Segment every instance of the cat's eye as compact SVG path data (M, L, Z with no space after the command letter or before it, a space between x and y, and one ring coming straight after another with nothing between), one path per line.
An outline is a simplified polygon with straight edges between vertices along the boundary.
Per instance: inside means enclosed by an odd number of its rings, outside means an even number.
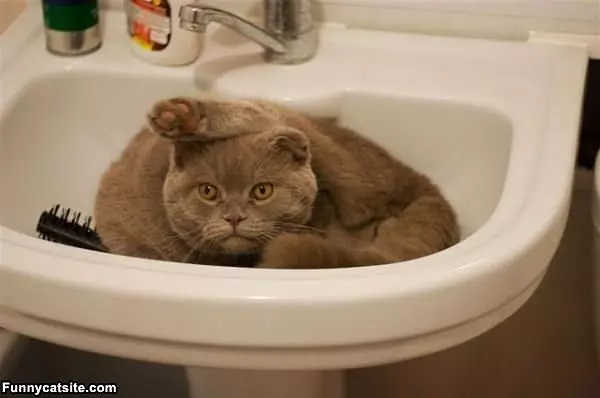
M218 198L218 194L219 192L217 187L211 184L207 183L203 183L198 186L198 193L203 200L208 201L214 201Z
M254 200L261 201L268 199L272 196L274 189L273 185L269 183L260 183L255 185L252 189L251 196Z

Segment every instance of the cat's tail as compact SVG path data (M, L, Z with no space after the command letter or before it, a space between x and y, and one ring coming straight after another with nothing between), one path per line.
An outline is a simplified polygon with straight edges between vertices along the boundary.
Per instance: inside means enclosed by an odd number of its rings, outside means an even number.
M460 238L460 234L455 213L452 208L433 184L425 182L416 191L410 203L404 207L399 206L394 215L394 205L390 215L379 223L372 242L365 247L359 248L344 244L334 243L312 250L313 264L320 268L330 268L377 265L410 260L426 256L442 250L456 244Z
M379 223L371 243L358 247L350 243L320 236L288 234L279 237L266 247L260 267L269 268L338 268L386 264L414 259L435 253L451 246L459 241L460 235L454 211L435 186L426 182L418 187L412 194L407 206L391 206L392 213Z
M364 248L358 249L340 242L330 240L326 237L304 234L285 234L277 238L265 248L259 268L268 268L318 269L327 268L338 268L381 264L391 262L391 257L384 253L372 248Z
M449 203L445 200L437 187L432 184L426 183L419 188L414 198L406 207L399 209L381 222L377 228L375 237L370 247L375 251L384 254L386 258L392 262L410 260L438 252L459 242L460 236L456 215Z

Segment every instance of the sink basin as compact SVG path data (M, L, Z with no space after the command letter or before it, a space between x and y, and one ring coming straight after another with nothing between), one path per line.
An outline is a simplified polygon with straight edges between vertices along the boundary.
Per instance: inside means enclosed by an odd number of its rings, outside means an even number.
M46 54L36 8L28 10L0 40L5 52L0 77L4 93L0 101L0 327L77 348L134 358L190 366L250 369L310 370L338 369L394 362L444 349L479 335L513 314L536 290L562 235L569 204L588 51L577 46L446 38L323 27L320 53L311 63L295 66L266 65L262 60L260 48L251 43L235 44L213 38L220 30L209 31L200 61L191 66L165 69L139 61L128 51L122 10L105 11L104 45L100 51L80 58L61 58ZM331 270L268 270L197 266L114 256L50 243L35 238L34 229L40 212L57 203L90 213L99 176L143 124L145 111L156 99L176 95L193 95L205 91L236 97L258 97L276 100L309 113L337 117L339 122L364 134L437 182L458 213L463 237L458 245L422 259L387 265Z
M69 71L43 76L28 83L6 107L0 126L3 132L0 150L0 176L5 188L1 193L0 223L4 226L28 235L35 235L37 215L56 202L90 214L100 176L142 126L146 112L156 100L177 95L194 95L202 91L190 85L187 78L142 77L75 71ZM441 185L460 216L463 237L467 237L482 227L493 213L502 194L510 157L513 125L506 116L488 109L459 102L430 99L419 99L383 93L353 90L339 95L326 106L330 108L326 114L321 108L318 113L337 117L340 123L354 129L387 148L391 153L428 175Z

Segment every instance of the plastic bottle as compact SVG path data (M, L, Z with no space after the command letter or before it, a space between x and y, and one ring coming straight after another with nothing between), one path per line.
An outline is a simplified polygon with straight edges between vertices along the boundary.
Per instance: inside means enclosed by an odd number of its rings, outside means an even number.
M195 61L200 54L202 43L202 35L197 33L187 31L179 27L178 20L179 11L181 7L192 2L192 0L124 0L127 19L129 40L134 54L151 63L168 66L186 65Z
M87 54L97 50L101 47L102 41L99 26L99 19L98 4L97 0L42 0L46 43L46 47L49 52L58 55L66 55L71 56Z

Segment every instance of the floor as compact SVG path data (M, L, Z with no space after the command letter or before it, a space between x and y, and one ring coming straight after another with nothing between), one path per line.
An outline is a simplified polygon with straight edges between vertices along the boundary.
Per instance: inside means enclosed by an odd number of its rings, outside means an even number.
M66 382L75 381L79 383L116 383L119 389L118 397L133 398L187 398L187 385L184 373L180 368L149 363L145 363L89 353L65 348L35 340L31 340L27 345L19 365L14 368L5 378L15 383L21 383ZM83 395L73 395L61 394L61 398L83 397Z

